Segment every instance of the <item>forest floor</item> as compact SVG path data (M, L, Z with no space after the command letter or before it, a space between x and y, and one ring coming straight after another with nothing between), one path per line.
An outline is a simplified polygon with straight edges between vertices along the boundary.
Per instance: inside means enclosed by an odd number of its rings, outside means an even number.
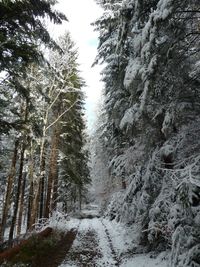
M133 229L129 229L123 225L114 221L110 221L104 218L99 218L95 210L87 210L83 210L80 220L71 218L67 223L67 228L69 231L73 228L76 232L76 236L69 251L66 254L65 258L59 267L112 267L116 266L121 267L167 267L169 252L164 252L158 255L153 255L152 253L140 254L136 254L134 247L136 246L133 241Z
M129 251L128 247L130 247L130 236L125 236L125 229L120 225L117 226L111 222L105 219L97 218L91 219L82 219L78 221L74 222L77 228L77 234L75 239L60 267L112 267L116 266L121 267L167 267L167 260L168 254L164 253L160 254L157 258L149 254L134 254L134 252Z
M58 242L51 247L51 246L45 251L39 253L37 248L37 254L33 259L32 263L25 266L40 267L108 267L112 267L116 266L121 267L167 267L167 261L169 255L166 251L159 255L147 254L135 254L133 239L133 233L131 229L128 230L124 225L102 218L98 218L98 215L92 211L84 211L81 215L79 219L71 218L67 220L60 221L54 220L48 225L56 231L62 230L62 235ZM34 250L31 246L30 251ZM23 265L14 265L18 267ZM40 250L43 250L42 245Z

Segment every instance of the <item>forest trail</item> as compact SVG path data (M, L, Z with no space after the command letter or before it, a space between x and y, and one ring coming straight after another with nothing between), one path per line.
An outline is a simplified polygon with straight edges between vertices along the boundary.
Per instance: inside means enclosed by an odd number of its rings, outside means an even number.
M101 267L105 266L107 267L120 266L118 257L114 249L110 235L105 223L103 223L101 219L97 218L93 218L91 219L81 219L77 227L77 233L76 238L71 248L68 252L64 261L60 266L61 267Z
M76 233L75 240L66 254L65 258L59 267L133 267L167 267L167 261L168 255L164 251L157 258L150 254L138 254L135 250L135 246L130 237L132 232L128 232L127 228L122 224L102 218L89 216L92 214L85 214L86 216L81 219L71 219L69 222L68 229L73 228Z
M86 210L76 215L76 218L72 217L55 220L52 220L52 225L50 222L50 229L54 229L53 231L62 233L61 237L53 246L48 248L41 253L37 249L33 242L25 249L21 249L21 252L14 258L13 262L19 262L19 259L24 259L23 255L26 255L26 251L35 251L34 256L31 261L29 266L36 267L99 267L162 267L167 267L167 254L164 252L159 255L159 257L149 253L139 253L136 251L136 247L131 237L133 234L133 228L129 229L123 224L103 218L99 218L97 213L93 210L88 211ZM42 250L46 247L42 245L48 244L46 239L46 243L37 244ZM54 240L49 237L49 241Z

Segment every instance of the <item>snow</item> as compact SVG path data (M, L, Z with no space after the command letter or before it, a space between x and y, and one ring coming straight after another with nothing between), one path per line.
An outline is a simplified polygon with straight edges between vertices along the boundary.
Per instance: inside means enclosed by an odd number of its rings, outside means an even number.
M155 21L157 19L162 18L163 20L167 18L170 14L172 11L172 5L173 1L171 0L160 0L157 5L158 9L158 15L157 17L155 16L156 19L153 20Z
M125 111L124 115L121 120L120 124L120 128L122 129L126 126L129 125L133 125L134 120L136 122L137 122L139 118L140 114L138 110L140 105L136 104L134 105L130 108Z
M149 254L142 254L131 256L130 255L128 259L124 256L122 255L127 255L127 252L131 250L132 249L134 245L133 241L134 239L134 234L136 239L136 235L138 234L133 232L133 228L127 228L124 224L118 223L115 221L111 221L104 219L103 222L108 230L111 237L114 249L122 260L120 267L159 267L167 267L167 260L164 259L169 257L168 252L165 252L161 253L158 257L154 258Z
M149 81L146 81L144 85L144 89L142 95L141 94L140 98L141 103L140 108L142 112L144 109L148 94L149 88Z
M106 219L104 219L103 222L110 234L112 241L113 245L119 256L126 252L130 247L132 243L133 237L128 231L128 229L122 224L118 223L115 221L110 221ZM131 238L129 237L131 236Z
M150 61L149 65L148 66L148 73L151 74L154 72L154 68L157 64L157 55L155 55L155 57L154 55Z
M131 85L132 81L137 78L138 73L141 67L141 62L140 58L133 58L135 59L130 59L129 62L128 67L127 65L124 81L124 86L127 88Z
M154 259L152 258L148 255L138 255L130 259L126 260L125 261L120 267L168 267L168 265L166 261L162 259L162 253L158 258ZM163 255L164 257L166 256L164 255Z
M109 246L107 237L100 219L95 218L93 219L84 219L80 221L80 224L78 230L78 234L76 239L74 243L73 242L72 250L78 250L76 249L82 247L82 243L86 235L88 235L88 232L95 232L96 234L96 238L98 241L99 250L100 250L102 256L99 258L95 259L95 265L93 266L99 266L97 267L104 266L115 266L115 260L113 259L111 250ZM76 266L73 262L69 263L71 264L70 266L67 258L66 256L66 259L62 265L60 266L62 267L71 266Z
M166 145L162 147L160 151L161 155L161 156L165 156L166 157L174 153L175 148L171 145Z
M78 228L78 233L76 238L70 250L66 256L66 258L60 266L61 267L73 267L80 266L79 260L81 259L81 263L86 265L83 266L110 267L118 266L123 267L167 267L167 262L166 258L168 257L167 251L162 253L156 258L149 254L138 254L132 255L128 252L133 245L133 233L125 225L118 223L114 221L110 221L106 219L92 218L94 219L83 219L78 221L71 218L67 227ZM91 246L92 252L98 252L96 256L91 259L90 257L88 265L87 264L87 256L85 252L89 250L89 247L87 247L88 237L90 237L89 241L88 246ZM78 259L74 257L78 252ZM81 255L81 249L83 252Z
M80 222L78 219L70 217L62 212L58 211L54 211L52 215L49 219L42 219L36 224L35 225L36 231L40 231L46 228L47 226L52 228L58 231L68 231L73 228L78 228L78 226Z
M167 136L168 133L170 133L170 129L172 128L170 128L173 122L173 120L174 120L172 111L170 112L171 111L167 111L165 115L165 116L162 127L161 131Z
M82 218L90 216L90 218L95 217L99 217L99 207L97 205L93 204L91 205L87 205L84 207L83 208L80 213L80 215Z

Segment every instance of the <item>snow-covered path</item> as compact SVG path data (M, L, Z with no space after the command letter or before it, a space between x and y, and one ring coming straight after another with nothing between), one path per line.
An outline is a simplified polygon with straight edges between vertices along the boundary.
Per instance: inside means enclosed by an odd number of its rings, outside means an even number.
M165 259L166 254L161 255L159 258L154 259L148 255L143 254L141 255L127 255L128 248L131 242L130 236L125 230L122 225L116 224L107 220L98 218L94 218L90 219L74 220L68 225L77 228L78 232L75 240L71 248L67 254L65 259L59 267L111 267L115 266L124 267L167 267L167 263Z
M100 219L95 218L93 219L82 219L78 227L78 233L76 238L61 267L72 267L85 266L92 267L96 266L99 267L104 266L108 267L119 266L111 247L109 241L108 237L105 231L104 225L102 223Z

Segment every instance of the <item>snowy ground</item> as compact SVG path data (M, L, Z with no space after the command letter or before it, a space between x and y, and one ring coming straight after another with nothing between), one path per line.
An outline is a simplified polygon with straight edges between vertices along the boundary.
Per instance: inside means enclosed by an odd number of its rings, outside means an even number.
M167 267L167 256L165 252L161 254L156 258L149 257L151 256L147 254L137 255L131 255L127 253L130 247L131 243L130 235L127 235L126 229L121 225L117 223L111 222L105 219L97 218L91 219L71 219L66 225L67 229L73 228L77 228L78 232L77 236L71 248L67 254L65 259L60 267L109 267L117 266L124 267Z

